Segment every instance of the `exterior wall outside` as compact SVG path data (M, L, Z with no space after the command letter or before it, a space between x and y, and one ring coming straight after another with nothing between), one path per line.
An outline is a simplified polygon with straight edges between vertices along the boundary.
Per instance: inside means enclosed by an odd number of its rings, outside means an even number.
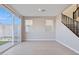
M4 36L8 35L6 36L11 36L12 28L11 27L13 26L9 25L6 25L0 24L0 37Z
M5 24L7 25L0 24L0 38L3 38L1 39L0 40L9 41L13 40L11 39L12 37L12 25L9 25ZM16 30L17 29L18 31L20 28L20 26L17 26L16 24L15 29ZM14 35L16 36L21 33L19 32L19 30L17 34L16 32ZM14 31L14 32L15 32L15 31Z

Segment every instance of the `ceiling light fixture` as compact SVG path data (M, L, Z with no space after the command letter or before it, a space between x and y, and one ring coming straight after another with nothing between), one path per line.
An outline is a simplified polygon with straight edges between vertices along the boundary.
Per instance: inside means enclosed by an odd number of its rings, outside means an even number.
M47 11L45 10L47 9L40 9L39 7L38 11L43 12Z

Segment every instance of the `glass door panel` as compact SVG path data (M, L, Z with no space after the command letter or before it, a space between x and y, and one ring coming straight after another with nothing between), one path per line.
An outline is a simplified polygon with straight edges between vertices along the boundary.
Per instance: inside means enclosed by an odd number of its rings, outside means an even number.
M15 15L9 10L3 6L0 6L0 53L4 51L9 48L15 44L22 42L21 41L21 19L17 16Z
M18 17L14 16L14 43L16 44L21 42L21 19Z
M10 10L8 10L2 6L0 6L0 52L1 52L8 48L12 46L12 14L8 11ZM5 46L5 47L4 48L4 46Z

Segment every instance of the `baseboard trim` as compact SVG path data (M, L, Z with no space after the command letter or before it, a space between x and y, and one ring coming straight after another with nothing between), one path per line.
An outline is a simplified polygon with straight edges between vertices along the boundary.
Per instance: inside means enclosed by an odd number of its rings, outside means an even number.
M26 39L26 41L55 41L55 39Z
M77 49L72 48L69 46L57 40L56 39L57 42L63 45L76 53L79 54L79 51L75 50Z

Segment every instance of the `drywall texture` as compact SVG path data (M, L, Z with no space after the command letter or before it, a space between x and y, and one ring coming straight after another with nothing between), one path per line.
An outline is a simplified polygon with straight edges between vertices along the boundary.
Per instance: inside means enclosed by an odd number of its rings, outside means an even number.
M49 19L45 18L46 19L42 18L37 18L25 19L28 20L32 20L32 25L30 25L28 31L27 30L26 28L27 33L26 31L26 40L51 40L55 39L55 17L51 18L53 19ZM47 20L49 23L46 23ZM50 20L51 20L51 21L50 22ZM27 27L27 26L26 25L26 27Z
M62 43L70 48L76 52L79 53L79 45L78 47L79 43L79 38L71 31L63 24L62 25L60 17L57 17L56 26L56 40Z

